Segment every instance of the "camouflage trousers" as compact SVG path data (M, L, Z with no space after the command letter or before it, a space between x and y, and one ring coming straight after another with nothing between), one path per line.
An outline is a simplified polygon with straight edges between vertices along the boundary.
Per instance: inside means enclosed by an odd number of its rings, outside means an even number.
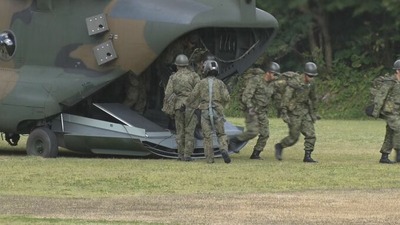
M390 116L386 116L386 123L387 123L386 127L386 131L385 138L380 151L381 153L385 153L390 154L393 148L397 151L399 151L400 149L400 116L391 115Z
M289 114L290 121L288 124L289 132L289 136L288 136L281 140L281 144L283 148L289 147L295 144L298 140L300 136L300 134L303 134L305 138L304 139L304 150L307 151L313 151L316 140L316 138L314 124L311 118L310 114L301 115L297 115Z
M127 91L126 89L126 95L123 104L129 107L138 112L143 113L145 109L146 105L146 96L142 93L146 93L146 91L145 90L141 90L141 88L135 87L129 87Z
M206 158L208 162L212 162L214 158L213 140L212 138L213 130L214 130L212 126L209 114L209 110L202 110L201 117L201 126L204 138L204 151ZM215 132L218 138L219 146L220 151L224 150L228 150L228 143L227 136L225 133L224 124L225 120L223 116L221 115L216 115L214 118L214 124Z
M247 141L259 135L257 141L256 145L254 146L254 150L261 151L263 151L264 147L265 147L270 134L269 129L269 121L266 112L257 112L256 115L251 115L250 116L248 112L245 112L245 122L246 130L241 134L236 137L241 141Z
M176 110L175 113L176 138L176 140L178 148L178 157L189 157L193 154L195 141L194 143L194 134L196 126L198 122L197 118L194 114L194 110L188 110L184 111Z

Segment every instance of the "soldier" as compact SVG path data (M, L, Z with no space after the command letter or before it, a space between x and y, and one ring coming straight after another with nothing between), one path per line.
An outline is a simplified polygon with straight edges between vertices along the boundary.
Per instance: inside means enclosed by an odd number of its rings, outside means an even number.
M231 146L231 149L238 151L240 145L259 135L257 142L249 159L261 159L260 154L266 145L269 135L269 121L267 115L268 106L276 94L276 89L274 81L275 79L275 75L280 75L280 67L278 63L272 62L268 67L266 72L260 69L255 70L256 74L251 77L246 84L242 94L241 101L243 105L243 109L245 116L246 131L236 137L232 138L230 142Z
M305 151L303 162L312 163L318 162L311 158L311 153L313 152L316 139L314 124L317 120L315 104L316 101L315 86L313 78L318 75L316 63L308 62L305 65L305 73L301 75L293 76L293 78L289 80L284 94L282 97L282 102L281 117L286 124L287 122L289 129L289 135L275 145L275 156L277 160L282 160L282 153L284 148L294 145L298 140L301 132L305 137L304 149Z
M203 68L202 67L205 60L203 59L207 59L212 57L208 51L208 50L202 47L197 47L197 48L194 49L189 58L189 62L191 66L191 67L198 75L202 74L203 70ZM200 40L200 39L193 43L199 43L195 45L198 46L199 46Z
M379 161L381 163L390 164L394 162L389 159L389 155L394 147L396 154L396 162L400 162L400 105L397 103L400 102L400 59L394 62L393 70L395 70L395 74L391 77L385 80L382 85L377 92L374 99L374 105L373 109L372 116L376 118L380 117L384 119L387 123L386 127L386 131L385 138L380 151L382 155Z
M145 83L144 79L144 75L140 76L131 72L128 75L128 81L125 83L126 87L125 86L126 93L125 98L123 102L123 104L140 113L143 114L145 110L146 106L146 101L147 97L146 92L146 88L144 84Z
M190 35L186 35L175 41L166 49L162 52L157 61L156 66L157 74L159 77L162 86L164 87L166 82L168 81L168 77L171 73L176 71L174 63L175 58L180 54L183 54L191 58L188 58L190 66L187 68L191 68L196 63L195 60L198 60L200 54L204 53L199 46L200 38L197 34L192 34Z
M15 44L14 42L7 32L2 32L4 33L0 33L0 59L7 60L12 56L15 50Z
M188 69L189 63L188 57L182 54L176 57L175 64L177 67L177 72L170 76L165 92L165 98L169 98L172 94L176 94L175 101L171 104L174 104L175 113L176 139L178 147L178 160L192 161L191 155L192 155L194 148L194 131L197 123L197 119L194 115L194 110L186 109L186 100L192 91L195 86L200 80L199 75L192 71ZM164 98L164 102L167 102Z
M231 161L228 152L227 136L224 129L224 108L228 103L230 99L230 96L226 86L222 81L215 77L219 74L219 70L217 62L213 60L208 60L204 62L203 68L204 68L203 72L207 77L199 82L195 87L192 93L187 100L187 105L193 108L198 108L201 112L201 123L204 139L204 152L208 163L214 163L214 153L212 135L214 129L217 135L221 153L225 163L230 163ZM200 103L199 105L197 99Z

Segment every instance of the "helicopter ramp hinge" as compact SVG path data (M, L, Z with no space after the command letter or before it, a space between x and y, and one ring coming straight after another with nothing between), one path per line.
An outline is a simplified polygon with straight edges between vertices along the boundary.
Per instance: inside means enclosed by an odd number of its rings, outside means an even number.
M108 31L109 29L107 21L106 16L105 14L101 14L86 18L86 23L88 31L89 36L90 36L102 33Z
M113 44L111 40L109 40L105 42L93 48L93 49L98 65L101 65L109 62L117 58L119 58L118 57L114 48Z

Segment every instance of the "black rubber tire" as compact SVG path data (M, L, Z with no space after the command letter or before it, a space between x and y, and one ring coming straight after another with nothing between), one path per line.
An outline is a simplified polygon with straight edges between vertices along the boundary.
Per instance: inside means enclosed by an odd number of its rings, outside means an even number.
M53 158L57 157L58 153L58 147L57 138L55 134L49 128L45 127L40 127L35 129L34 129L30 134L27 141L26 148L27 154L33 156L41 156L45 158Z

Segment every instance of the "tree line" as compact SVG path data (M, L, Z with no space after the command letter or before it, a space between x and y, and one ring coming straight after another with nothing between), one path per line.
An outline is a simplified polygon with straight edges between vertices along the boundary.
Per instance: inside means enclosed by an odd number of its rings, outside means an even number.
M394 61L400 57L400 2L396 0L335 0L331 1L317 0L292 0L286 1L264 0L256 0L258 7L272 14L278 21L280 27L276 37L266 52L265 57L280 64L283 71L303 71L304 62L313 61L318 65L319 75L318 82L321 113L330 118L359 118L363 115L362 110L368 99L368 92L371 81L376 77L385 73L392 73L391 69Z

